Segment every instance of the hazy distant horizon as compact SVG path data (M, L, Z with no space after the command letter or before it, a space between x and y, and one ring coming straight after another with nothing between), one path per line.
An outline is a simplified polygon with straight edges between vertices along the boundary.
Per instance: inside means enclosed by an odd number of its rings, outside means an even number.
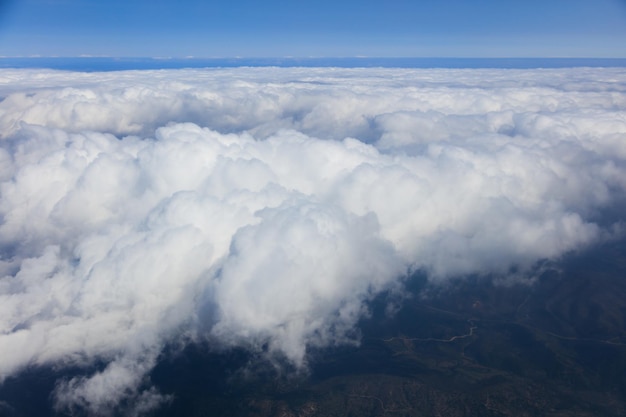
M140 70L196 68L245 67L329 67L352 68L416 68L431 69L435 68L468 69L490 68L513 69L563 68L584 67L626 67L626 58L579 58L545 57L506 58L496 57L338 57L213 57L209 58L189 57L180 58L172 57L142 57L77 56L73 57L0 57L0 68L34 68L92 72L99 71Z

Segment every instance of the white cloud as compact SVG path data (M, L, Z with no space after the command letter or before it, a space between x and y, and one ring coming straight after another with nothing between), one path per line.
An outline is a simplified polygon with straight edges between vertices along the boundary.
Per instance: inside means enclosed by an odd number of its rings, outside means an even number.
M91 365L97 360L109 364L99 372L59 382L56 392L58 408L83 407L98 414L123 400L136 405L129 412L139 413L166 400L150 388L146 378L164 344L182 335L207 338L218 347L243 346L283 355L299 366L306 364L306 347L352 342L352 330L370 298L385 289L398 288L408 270L425 269L433 281L470 273L504 274L513 265L525 270L541 259L556 257L619 233L623 218L607 220L602 216L624 201L626 184L626 72L621 69L503 70L244 69L153 71L80 74L48 71L0 70L0 287L0 379L32 364Z

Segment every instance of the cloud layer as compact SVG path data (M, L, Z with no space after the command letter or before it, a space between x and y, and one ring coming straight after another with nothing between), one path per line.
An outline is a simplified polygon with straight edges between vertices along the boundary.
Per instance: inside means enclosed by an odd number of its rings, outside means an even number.
M353 327L366 310L366 302L383 290L400 288L408 272L421 269L434 281L470 273L506 274L512 266L525 271L540 259L550 259L622 233L623 216L615 215L626 200L626 72L622 69L491 70L298 69L244 68L232 69L80 73L27 70L0 70L0 380L30 365L88 366L97 362L107 364L99 371L59 382L55 396L58 408L82 407L99 414L123 401L133 403L136 415L165 401L146 380L165 344L179 338L204 338L217 347L241 346L285 357L298 367L306 364L306 347L355 342Z

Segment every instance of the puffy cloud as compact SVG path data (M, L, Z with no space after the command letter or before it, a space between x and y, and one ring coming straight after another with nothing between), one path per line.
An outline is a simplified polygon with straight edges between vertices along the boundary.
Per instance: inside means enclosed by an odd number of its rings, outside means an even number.
M626 72L621 69L502 70L242 69L117 72L103 74L24 70L0 70L0 341L0 379L15 374L28 365L80 366L93 371L58 383L55 393L58 408L83 408L100 415L122 403L133 405L127 412L139 414L168 400L151 389L147 377L164 345L178 337L205 338L218 348L241 346L285 357L298 367L306 364L306 347L355 342L354 326L367 309L367 301L385 289L398 289L409 271L426 270L433 281L470 273L505 274L513 266L526 271L539 260L550 259L621 233L623 216L614 214L626 200ZM93 372L94 363L106 364Z

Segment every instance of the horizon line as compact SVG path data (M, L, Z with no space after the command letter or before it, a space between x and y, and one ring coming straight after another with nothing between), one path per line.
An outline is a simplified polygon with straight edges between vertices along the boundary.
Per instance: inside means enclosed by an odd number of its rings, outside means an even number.
M591 56L368 56L358 55L352 56L348 55L342 56L294 56L290 55L286 56L157 56L123 55L119 56L111 55L88 55L83 54L79 55L0 55L0 59L141 59L164 60L202 60L225 59L239 60L252 59L285 59L289 60L312 59L571 59L592 60L596 59L607 60L626 60L626 57L606 56L597 57Z

